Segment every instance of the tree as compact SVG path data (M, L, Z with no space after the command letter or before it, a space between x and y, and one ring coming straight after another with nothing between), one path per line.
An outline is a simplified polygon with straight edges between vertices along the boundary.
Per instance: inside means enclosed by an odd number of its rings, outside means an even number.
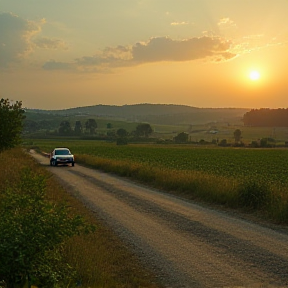
M71 135L72 133L72 129L69 121L62 121L60 124L59 130L59 134L64 135Z
M24 115L24 111L22 108L22 101L17 101L14 103L8 99L3 99L3 97L0 101L0 152L6 149L12 148L20 143L21 139L21 134L23 125L23 121L25 117Z
M116 144L119 145L127 145L128 143L127 138L123 137L119 137L121 138L117 138Z
M149 125L151 124L139 124L138 126L137 124L136 131L136 135L142 137L140 136L149 137L150 133L151 135L153 131L151 126Z
M76 135L81 135L82 133L82 129L83 131L81 121L80 122L79 120L75 122L75 124L74 131Z
M125 137L129 135L128 134L127 130L126 130L122 128L118 129L116 133L117 135L117 136L121 137Z
M35 132L39 130L39 126L38 122L33 120L25 119L23 127L23 132L31 133Z
M21 287L41 284L41 287L60 287L66 287L69 281L74 279L75 272L62 258L61 251L64 241L76 234L82 233L86 228L91 231L80 216L72 216L66 206L53 204L49 202L45 198L45 193L46 185L44 176L33 174L28 168L23 171L20 184L0 192L0 256L0 282L3 280L7 288Z
M222 146L224 147L228 145L227 140L228 139L222 139L219 143L219 144L217 145Z
M288 127L288 109L280 108L276 109L263 108L259 109L253 109L250 111L244 114L243 119L244 125L246 126L273 127Z
M242 133L240 129L237 129L235 130L233 136L234 134L235 143L239 143L240 142L242 137L241 136Z
M85 126L86 130L88 130L90 134L95 134L96 128L97 128L97 124L95 120L96 119L89 119L85 122Z
M187 143L188 141L188 134L184 132L179 133L175 138L174 137L175 142L180 143Z

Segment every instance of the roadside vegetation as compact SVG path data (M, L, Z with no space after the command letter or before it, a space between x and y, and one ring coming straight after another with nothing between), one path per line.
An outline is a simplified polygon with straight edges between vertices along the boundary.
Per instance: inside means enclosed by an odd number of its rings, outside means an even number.
M116 236L76 199L65 191L46 169L42 168L21 148L15 148L20 143L24 112L21 101L13 101L1 98L0 103L0 167L0 232L0 288L58 287L116 287L160 287L155 284L153 275L140 266L134 256L130 253ZM94 120L87 127L93 130ZM96 226L98 231L94 234Z
M118 146L114 143L108 143L96 141L73 141L63 142L39 140L34 143L41 151L49 152L52 147L59 145L68 146L76 156L75 161L107 172L112 172L122 176L129 177L186 198L198 200L255 213L274 222L288 224L288 162L288 149L249 149L209 147L194 147L183 145L169 145L143 144Z
M220 129L213 124L206 127L186 126L186 132L176 131L162 133L166 128L157 132L147 123L130 123L131 132L119 126L125 122L110 121L101 129L95 119L88 116L84 123L76 119L74 129L68 120L62 120L57 130L51 131L52 126L44 119L39 129L37 122L30 119L25 125L23 147L35 149L39 152L49 153L55 147L69 147L76 157L76 162L98 169L134 179L184 198L210 203L255 214L267 220L288 225L288 166L287 159L288 154L286 137L287 131L285 126L278 130L270 127L269 132L252 127L245 127L245 137L253 135L252 142L244 143L242 129L228 124ZM39 166L23 149L13 148L21 142L21 133L25 116L21 101L12 102L7 99L0 99L0 165L5 168L0 170L0 287L10 288L39 287L133 287L158 287L152 274L139 265L136 259L113 233L75 198L67 193L47 171ZM42 134L46 140L29 140L32 131ZM281 139L276 141L275 136L280 132ZM160 140L159 135L166 136ZM221 134L226 138L220 140Z
M141 267L137 259L132 255L121 241L91 212L75 198L67 193L44 168L40 167L33 159L20 148L14 148L0 153L0 165L6 169L0 169L0 205L1 211L0 228L6 227L5 231L1 229L0 242L1 258L0 277L2 281L8 273L18 276L13 279L14 283L0 282L0 287L28 287L27 284L40 287L74 287L78 286L95 288L100 287L145 287L154 288L159 286L155 284L153 275ZM59 228L55 219L55 228L49 232L43 240L39 238L43 236L43 227L35 222L48 219L44 209L35 198L34 202L38 204L34 207L31 202L23 204L21 215L28 218L15 216L8 217L9 207L13 207L21 195L25 197L21 200L27 201L29 194L40 197L41 203L47 204L52 214L52 207L67 207L67 216L61 208L63 218ZM53 240L60 232L65 238L61 245L57 245L46 255L46 266L33 253L33 249L39 244L41 249L50 243L49 239ZM79 233L73 236L68 233L75 231L73 227L69 226L72 230L65 235L67 223L74 218L73 226L83 223L90 233ZM10 205L3 201L7 191L10 196ZM29 211L41 207L43 213L39 219L37 211ZM16 270L16 265L21 268L19 274ZM90 227L96 227L96 232L91 231ZM35 230L28 230L32 225ZM50 216L58 218L55 213ZM19 224L20 218L24 221ZM26 259L27 255L33 258ZM18 229L21 225L23 231ZM27 276L31 271L29 280ZM31 263L36 265L31 267ZM6 214L2 214L4 210ZM8 223L8 227L4 226Z

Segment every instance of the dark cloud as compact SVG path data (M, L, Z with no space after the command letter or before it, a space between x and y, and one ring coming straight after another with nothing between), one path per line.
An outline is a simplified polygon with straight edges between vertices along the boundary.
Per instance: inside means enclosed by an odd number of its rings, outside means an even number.
M0 67L7 67L11 63L20 61L24 57L31 52L33 48L30 40L32 36L36 33L40 31L40 27L37 23L30 21L25 20L17 16L10 13L0 13Z

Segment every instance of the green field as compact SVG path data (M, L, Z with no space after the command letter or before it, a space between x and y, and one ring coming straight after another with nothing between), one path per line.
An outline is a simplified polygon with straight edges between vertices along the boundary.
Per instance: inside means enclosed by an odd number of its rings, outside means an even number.
M247 210L259 213L266 219L283 223L288 223L288 148L234 148L230 147L222 148L210 145L205 147L188 145L133 144L118 146L114 143L110 143L98 141L79 140L61 141L36 140L32 145L40 151L49 152L56 146L69 147L75 156L76 163L87 165L93 168L128 177L187 199L204 201L208 203L218 204L235 209Z
M118 146L114 143L110 143L95 141L73 141L63 142L55 141L40 140L33 142L43 151L48 152L57 146L68 146L76 156L82 154L90 155L113 160L121 160L150 165L152 167L157 167L165 169L199 171L218 176L231 177L238 179L248 178L252 178L260 180L262 179L272 184L288 184L288 149L257 149L243 148L239 149L235 148L225 148L199 147L184 145L144 145L134 144L123 146Z

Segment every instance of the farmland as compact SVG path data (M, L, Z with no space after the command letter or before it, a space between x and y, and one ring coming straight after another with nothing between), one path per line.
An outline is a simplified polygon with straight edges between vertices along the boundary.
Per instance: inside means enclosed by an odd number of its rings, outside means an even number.
M288 149L247 149L199 147L184 145L175 145L171 146L159 145L136 145L118 146L113 143L109 143L94 141L72 141L64 142L55 141L39 140L34 143L42 150L48 152L56 146L69 146L76 156L85 154L112 160L120 160L145 164L154 167L158 167L164 169L195 171L203 172L217 176L231 177L237 179L254 178L259 180L262 179L272 184L288 184Z
M188 145L133 144L118 146L114 143L110 143L98 141L85 141L73 140L61 142L57 141L37 140L32 145L41 151L49 152L56 146L68 146L76 157L76 162L98 169L134 179L144 183L188 199L198 200L221 205L226 207L260 213L264 218L283 223L288 223L288 191L287 187L288 181L287 175L288 169L288 149L282 148L263 149L243 148L222 148L214 146L203 147Z

